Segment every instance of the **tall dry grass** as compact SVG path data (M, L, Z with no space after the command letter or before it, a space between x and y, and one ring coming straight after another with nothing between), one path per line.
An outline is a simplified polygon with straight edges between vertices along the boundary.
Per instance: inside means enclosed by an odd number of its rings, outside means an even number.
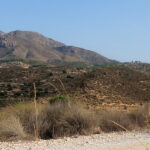
M10 116L4 119L5 120L0 120L0 139L7 138L15 138L13 137L17 138L21 138L22 139L26 137L26 135L24 131L23 127L18 117L10 115Z
M115 122L120 125L129 130L142 128L147 126L149 124L149 120L148 116L149 116L148 112L148 108L146 104L145 106L140 107L135 110L130 112L118 111L110 111L100 112L99 119L99 124L101 128L104 132L119 131L125 130L122 128L121 128L112 122Z
M34 102L30 102L17 104L13 106L5 107L7 108L1 110L0 115L0 137L12 137L12 136L20 138L24 137L28 135L33 138L35 134L35 129L33 125L37 122L38 130L38 137L44 139L55 138L65 136L70 136L78 134L87 134L98 133L102 131L105 132L120 131L125 130L112 122L114 122L125 128L129 130L146 127L149 122L148 119L148 112L146 107L140 108L134 111L130 112L120 112L116 111L112 112L108 111L96 113L92 111L88 110L82 105L73 101L71 101L69 106L66 102L51 103L43 104L36 103L36 107L38 110L38 119L36 119L35 106ZM10 116L11 113L11 118ZM9 122L14 122L12 123Z
M55 103L51 105L43 105L42 109L39 109L38 124L39 134L40 138L46 139L49 138L54 138L64 136L70 136L76 134L86 134L90 133L94 126L96 126L97 125L93 123L95 122L96 123L94 116L89 112L86 110L81 106L74 104L71 105L71 107L66 104L68 103ZM33 134L33 130L32 125L35 120L34 114L31 114L30 117L28 125L28 133Z
M39 137L44 139L53 138L64 136L69 136L77 134L87 134L92 133L93 128L96 127L96 123L97 123L96 119L93 114L84 108L80 105L75 103L73 103L70 105L66 104L68 103L41 104L37 104L36 108L38 109L38 120L36 120L36 115L34 105L35 104L31 102L29 103L21 103L14 106L3 109L3 119L0 119L0 127L4 122L5 124L5 119L8 114L12 114L12 116L14 116L18 118L18 123L20 123L22 130L20 128L20 133L24 132L25 134L34 136L35 132L34 124L37 123L38 129L38 135ZM7 122L2 130L6 129L7 131ZM18 128L18 124L14 123L12 127L15 126Z

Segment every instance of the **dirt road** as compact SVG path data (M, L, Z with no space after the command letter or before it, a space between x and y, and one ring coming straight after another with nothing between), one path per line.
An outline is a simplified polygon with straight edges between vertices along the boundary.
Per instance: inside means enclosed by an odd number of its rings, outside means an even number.
M150 150L150 131L146 130L142 131L135 131L131 133L135 134L135 138L132 134L124 132L116 133L108 133L86 136L71 137L66 137L61 139L51 140L41 140L38 142L38 146L36 142L25 141L11 142L0 142L0 150Z

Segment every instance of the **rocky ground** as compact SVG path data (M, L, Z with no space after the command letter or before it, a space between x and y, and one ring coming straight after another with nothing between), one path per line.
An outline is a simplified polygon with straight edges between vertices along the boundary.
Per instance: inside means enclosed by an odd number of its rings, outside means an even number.
M146 130L143 131L135 131L131 133L122 132L116 133L109 133L99 134L88 136L87 136L65 137L65 138L53 140L41 140L37 143L36 141L27 141L7 142L0 142L0 150L150 150L150 131Z

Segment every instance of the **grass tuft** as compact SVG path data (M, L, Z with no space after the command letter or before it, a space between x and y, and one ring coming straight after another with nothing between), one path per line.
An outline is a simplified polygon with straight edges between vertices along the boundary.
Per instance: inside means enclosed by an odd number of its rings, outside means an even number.
M26 137L26 135L24 131L24 129L18 117L14 116L8 116L10 117L3 119L5 120L0 120L0 137L3 138L9 138L13 137L20 138L22 139Z

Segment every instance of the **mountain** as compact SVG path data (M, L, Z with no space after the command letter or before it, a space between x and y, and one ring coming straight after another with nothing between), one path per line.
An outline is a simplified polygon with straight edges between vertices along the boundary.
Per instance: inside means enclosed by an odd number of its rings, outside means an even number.
M1 31L0 32L0 36L4 35L5 33Z
M98 65L102 65L113 62L113 61L95 52L81 48L72 46L68 46L62 43L46 37L36 32L22 31L17 31L19 30L7 33L0 32L0 60L19 59L27 61L36 61L46 63L57 63L68 62L70 63L75 62L79 62L92 65L94 64Z

